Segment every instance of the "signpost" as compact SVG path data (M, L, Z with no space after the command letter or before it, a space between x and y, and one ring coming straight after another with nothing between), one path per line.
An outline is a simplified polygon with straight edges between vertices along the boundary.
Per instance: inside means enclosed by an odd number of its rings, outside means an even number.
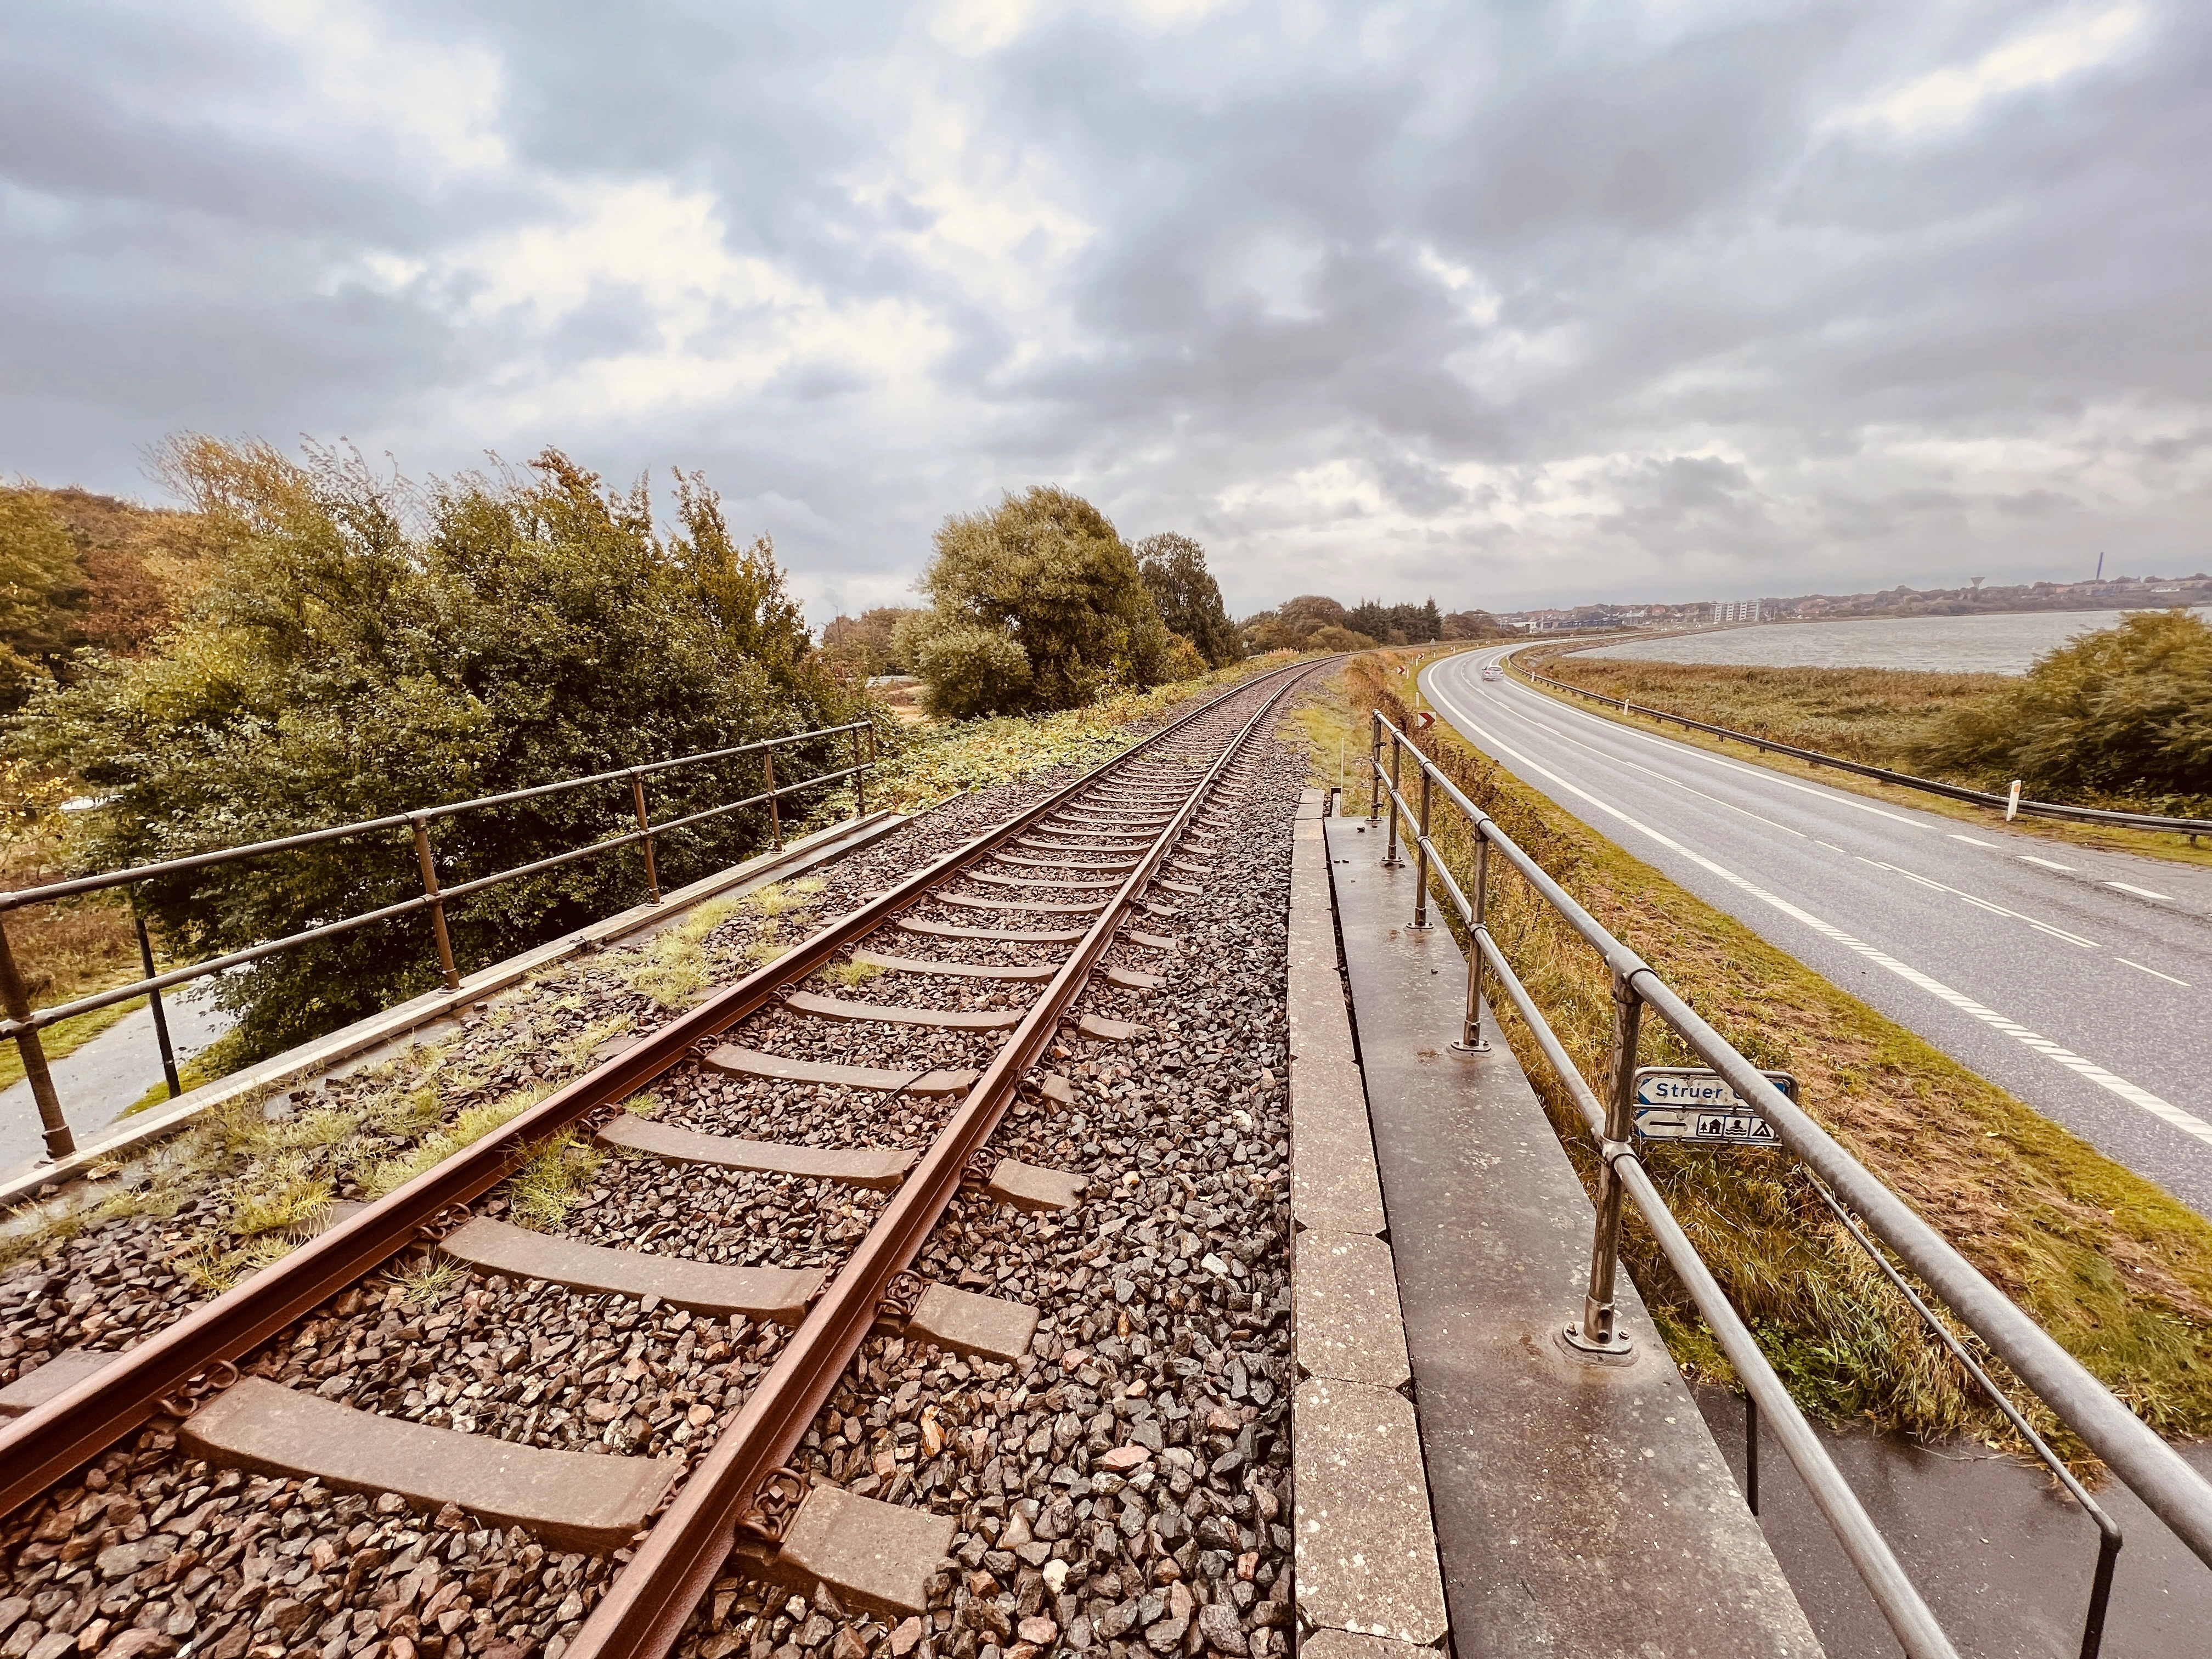
M1640 1139L1681 1144L1780 1146L1778 1137L1757 1109L1741 1099L1731 1085L1712 1070L1692 1067L1644 1066L1634 1073L1633 1132ZM1796 1079L1785 1072L1770 1071L1762 1073L1790 1101L1797 1102L1798 1091Z

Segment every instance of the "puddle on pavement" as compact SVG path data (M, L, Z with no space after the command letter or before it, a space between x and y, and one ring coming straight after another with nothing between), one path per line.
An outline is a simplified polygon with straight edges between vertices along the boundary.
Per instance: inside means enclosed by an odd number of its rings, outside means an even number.
M1976 1449L1927 1449L1874 1432L1822 1431L1822 1438L1841 1471L1965 1659L2071 1659L2079 1652L2098 1547L2095 1526L2042 1468ZM2108 1477L2091 1490L2124 1534L2102 1651L2110 1659L2201 1659L2212 1647L2212 1573L2117 1480ZM1831 1659L1893 1659L1900 1650L1855 1571L1771 1437L1761 1442L1761 1522L1778 1559ZM1698 1402L1741 1487L1744 1474L1743 1401L1732 1394L1700 1385ZM2180 1449L2192 1466L2212 1478L2212 1442Z

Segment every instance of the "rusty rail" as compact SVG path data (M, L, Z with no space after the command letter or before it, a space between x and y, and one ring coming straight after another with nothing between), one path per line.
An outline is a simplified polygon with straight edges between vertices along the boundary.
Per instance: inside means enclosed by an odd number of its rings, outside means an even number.
M1228 743L1038 997L836 1279L802 1324L570 1644L563 1659L655 1659L670 1651L735 1545L738 1528L762 1486L790 1456L869 1333L891 1282L908 1267L958 1188L967 1159L984 1145L1135 901L1227 767L1267 714L1316 664L1278 672L1283 680Z
M1178 730L1264 680L1231 688L1070 783L1006 823L941 856L900 884L829 923L786 956L760 968L526 1111L120 1356L94 1376L0 1428L0 1516L13 1511L161 1410L165 1401L186 1394L206 1375L245 1353L421 1237L442 1213L483 1194L520 1165L530 1146L591 1114L625 1100L680 1060L694 1043L740 1021L766 1003L782 985L817 972L848 944L888 921L934 886L1018 836ZM1310 663L1276 672L1286 677L1311 670Z

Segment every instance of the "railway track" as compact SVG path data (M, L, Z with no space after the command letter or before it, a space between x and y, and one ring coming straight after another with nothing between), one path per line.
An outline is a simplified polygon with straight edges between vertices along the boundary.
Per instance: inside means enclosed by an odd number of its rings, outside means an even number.
M1246 794L1263 777L1285 821L1288 800L1264 735L1304 665L1243 685L877 896L381 1200L337 1215L291 1255L120 1353L58 1357L0 1436L9 1574L0 1584L0 1659L205 1653L212 1659L510 1659L705 1653L945 1656L1147 1642L1153 1650L1266 1654L1287 1613L1286 1492L1261 1459L1255 1425L1280 1416L1267 1348L1281 1273L1262 1260L1282 1141L1266 1007L1218 951L1265 952L1200 928L1267 811ZM1235 1012L1182 1037L1186 1012L1154 1000L1178 975L1212 988L1194 1006Z

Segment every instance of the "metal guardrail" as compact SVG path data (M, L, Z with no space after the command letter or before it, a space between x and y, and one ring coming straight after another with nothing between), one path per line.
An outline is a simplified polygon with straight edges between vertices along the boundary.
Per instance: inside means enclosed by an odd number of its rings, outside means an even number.
M461 985L446 916L446 905L508 882L631 846L641 847L651 902L662 897L653 847L655 838L749 807L766 806L774 846L782 848L781 800L851 779L856 817L866 814L865 774L876 764L873 728L868 721L856 721L200 854L0 893L0 1036L15 1041L40 1112L48 1158L69 1158L76 1148L37 1033L61 1021L144 995L149 998L171 1097L181 1092L160 992L385 921L427 910L443 981L449 991ZM5 931L4 916L24 908L398 828L411 830L422 894L167 972L157 972L145 923L133 896L133 919L145 974L138 980L46 1008L34 1010ZM450 887L440 884L428 827L436 819L606 785L626 783L637 829ZM757 754L762 760L763 791L655 824L649 817L644 781L655 775ZM777 750L842 738L850 737L853 764L779 786L773 759Z
M1652 1182L1632 1139L1635 1057L1643 1012L1651 1009L1773 1129L1777 1137L1850 1212L1844 1224L1986 1387L1996 1389L1865 1235L1873 1235L2077 1435L2207 1565L2212 1565L2212 1486L1706 1022L1637 954L1612 935L1379 711L1370 711L1370 823L1389 805L1386 862L1396 862L1401 823L1417 865L1414 928L1427 928L1431 876L1455 908L1470 938L1460 1052L1486 1049L1480 1023L1485 975L1495 975L1559 1084L1570 1093L1598 1141L1602 1161L1589 1286L1580 1317L1559 1334L1564 1343L1599 1361L1627 1350L1613 1310L1623 1198L1632 1198L1659 1246L1743 1382L1753 1411L1764 1417L1911 1659L1951 1659L1955 1650ZM1487 909L1492 849L1602 957L1612 980L1614 1013L1603 1097L1585 1080L1487 928ZM1444 860L1430 832L1439 795L1463 817L1476 843L1472 899ZM2100 1531L2100 1559L2081 1652L2096 1656L2119 1537L2107 1516L2088 1504ZM1409 754L1419 774L1418 805L1405 799L1401 762ZM2086 1504L2087 1495L2069 1475L2064 1484Z
M2016 812L2051 818L2187 835L2193 846L2198 835L2212 835L2212 819L2187 818L2033 801L1930 779L1815 751L1698 720L1655 706L1639 705L1540 673L1516 661L1522 647L1504 654L1512 669L1531 682L1620 708L1626 714L1636 714L1748 745L1905 787L2003 811L2008 819Z

